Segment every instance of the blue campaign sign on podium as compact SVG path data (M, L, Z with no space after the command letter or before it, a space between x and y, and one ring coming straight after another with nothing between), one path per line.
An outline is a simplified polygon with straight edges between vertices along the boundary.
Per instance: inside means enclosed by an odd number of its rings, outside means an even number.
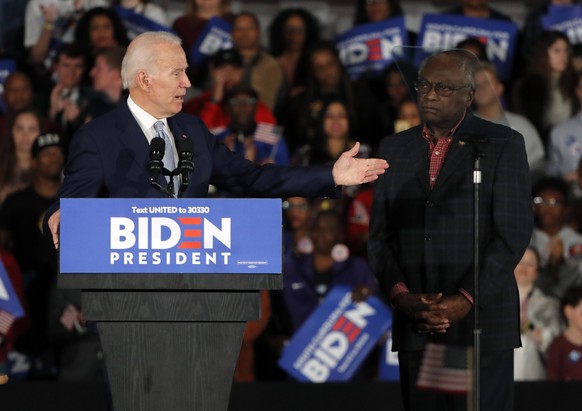
M280 274L282 263L282 208L280 199L61 199L60 253L60 274L106 273L119 274L143 273L216 274Z

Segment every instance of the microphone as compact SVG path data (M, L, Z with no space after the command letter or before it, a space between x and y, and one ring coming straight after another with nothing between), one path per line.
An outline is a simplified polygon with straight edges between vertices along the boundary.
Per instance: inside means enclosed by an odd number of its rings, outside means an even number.
M194 170L195 166L193 160L194 142L190 139L183 136L180 138L176 139L177 150L179 159L178 164L178 170L181 175L181 179L180 192L184 192L189 184L189 177L190 173Z
M156 137L151 140L150 147L149 155L150 159L147 166L152 182L155 181L164 168L163 163L163 159L165 148L165 143L163 139L159 137Z

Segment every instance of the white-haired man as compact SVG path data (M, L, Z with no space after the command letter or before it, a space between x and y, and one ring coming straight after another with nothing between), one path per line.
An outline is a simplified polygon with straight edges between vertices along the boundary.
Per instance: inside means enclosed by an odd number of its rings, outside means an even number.
M333 167L309 168L290 168L271 165L259 166L238 156L219 143L198 118L180 113L185 95L190 82L186 74L187 60L178 37L164 32L147 32L136 37L129 46L122 64L123 87L129 90L127 102L119 105L115 110L87 124L78 131L72 143L59 198L72 197L154 198L168 195L152 185L147 167L149 159L149 144L153 137L166 135L173 152L174 161L177 165L176 143L178 139L190 139L194 147L195 173L190 174L188 188L180 195L184 197L206 197L210 182L226 189L230 187L243 188L246 195L269 197L294 196L335 196L338 186L365 183L375 180L388 166L387 161L375 159L355 159L360 144L343 154ZM48 223L56 246L58 247L59 206L57 202L47 212ZM164 176L159 176L158 184L163 187L169 185Z

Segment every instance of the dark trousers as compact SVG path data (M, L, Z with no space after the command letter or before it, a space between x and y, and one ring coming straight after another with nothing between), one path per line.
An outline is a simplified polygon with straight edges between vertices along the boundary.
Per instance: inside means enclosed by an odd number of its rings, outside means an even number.
M416 382L422 359L423 351L399 351L400 382L405 411L467 411L467 395L454 395L417 389ZM513 350L486 351L481 353L481 385L480 396L481 411L513 411L514 384L513 379Z

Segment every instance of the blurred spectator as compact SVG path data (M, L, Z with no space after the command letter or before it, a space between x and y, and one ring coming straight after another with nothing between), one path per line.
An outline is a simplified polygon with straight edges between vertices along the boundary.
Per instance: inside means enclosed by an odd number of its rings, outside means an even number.
M460 0L461 5L455 7L445 12L448 14L459 14L468 17L491 19L511 21L510 17L490 7L487 0Z
M207 65L197 66L193 65L190 59L191 51L210 19L214 17L219 17L229 22L233 21L233 15L230 11L230 0L188 0L186 13L178 17L173 23L172 28L183 41L183 47L189 63L188 75L192 84L199 88L206 88L206 82L208 74Z
M32 185L7 197L0 210L0 246L10 248L22 270L26 299L29 305L32 324L29 333L18 341L16 346L19 351L32 357L31 378L52 378L54 374L54 361L52 348L49 342L47 331L47 315L49 294L57 273L57 252L51 242L40 230L45 210L55 201L61 182L65 156L60 137L56 134L43 134L36 139L30 150L31 162Z
M475 55L478 60L484 62L490 61L488 60L486 45L482 41L475 37L469 37L456 44L455 48L463 49L468 51Z
M582 233L582 159L581 157L577 167L577 179L570 184L571 193L570 204L568 212L567 221L569 226L577 232Z
M123 8L124 9L130 10L147 18L163 26L169 26L169 22L166 13L165 9L161 6L148 0L112 0L111 5Z
M373 190L373 186L366 186L359 190L354 196L348 207L347 226L347 245L354 255L366 259L368 258L367 247L369 229L370 215L372 206Z
M277 127L272 124L255 122L258 99L258 94L249 86L241 84L234 86L226 92L224 100L225 111L230 121L226 129L216 135L230 150L239 154L249 160L259 164L273 163L283 165L289 165L289 156L286 143Z
M330 164L337 160L343 152L352 148L355 142L352 138L350 128L353 121L350 116L347 104L343 99L337 96L329 96L324 100L320 115L318 133L312 144L306 144L298 149L295 163L303 165L315 165ZM369 157L371 150L369 146L362 144L359 151L358 157Z
M55 53L62 43L73 43L75 26L85 11L95 7L108 5L108 0L77 0L73 1L41 0L29 0L26 11L24 45L29 51L30 59L36 63L45 63L46 68L50 68L52 61L51 50Z
M552 177L547 177L538 181L533 190L534 215L536 222L536 226L533 231L530 245L537 249L540 254L540 274L536 285L546 294L561 298L568 287L582 283L582 235L566 225L567 205L569 188L566 182L560 178Z
M356 11L354 21L354 26L367 23L373 23L382 21L392 17L403 15L403 12L399 0L358 0L356 6Z
M225 110L225 105L224 96L227 91L236 85L241 84L244 74L242 57L235 49L219 50L212 58L209 67L211 82L211 87L199 96L184 102L183 111L187 113L199 116L212 133L219 133L227 127L231 120ZM255 113L255 122L259 123L276 124L275 117L269 108L259 99Z
M282 68L288 89L289 96L293 96L304 90L307 82L309 66L308 61L308 49L319 40L319 23L315 17L305 9L299 8L291 8L283 10L276 15L269 26L269 51L277 60Z
M14 115L18 111L31 106L33 101L33 88L30 78L24 72L16 71L7 76L3 86L4 88L3 98L6 109L6 112L0 114L0 140L7 137L8 131L6 128L9 118Z
M55 83L50 93L49 114L49 118L61 127L65 138L68 142L76 130L84 123L86 107L92 96L92 92L90 88L81 84L86 62L84 55L84 51L80 46L72 44L67 44L60 48L56 57L55 68Z
M257 92L261 100L272 110L275 108L279 94L284 84L284 77L281 67L274 57L264 51L260 43L261 37L261 28L257 16L249 12L241 12L234 17L232 29L232 36L233 48L239 52L243 59L243 66L245 70L243 82L251 85Z
M582 381L582 287L576 286L567 290L561 302L562 313L566 321L567 326L566 330L553 341L548 350L548 355L547 376L548 380L575 381Z
M399 107L394 127L394 132L397 133L407 130L410 128L420 125L422 122L418 108L418 106L416 102L407 98L406 100L402 101Z
M248 321L246 325L241 348L235 369L234 377L234 381L239 382L252 382L256 380L255 371L255 354L254 343L258 338L266 327L270 320L271 314L271 310L270 299L268 290L261 290L261 308L260 319L256 321Z
M576 115L562 123L560 123L551 129L548 151L549 151L548 174L561 177L570 182L576 182L578 179L578 165L582 156L582 112L578 111ZM575 94L580 107L582 107L582 72L576 73Z
M311 224L312 212L312 207L311 202L308 198L298 197L293 197L283 200L283 207L285 219L284 242L284 253L292 250L299 253L311 253L313 245L309 235L309 228Z
M76 26L74 39L76 44L84 50L89 68L92 66L95 53L100 49L117 46L127 47L129 40L126 28L118 15L113 9L104 7L95 7L84 13Z
M313 254L299 254L287 251L283 269L284 275L284 296L287 309L290 315L294 332L298 329L334 286L341 284L351 286L355 292L364 294L368 295L377 294L377 285L376 280L366 261L358 257L349 256L349 251L343 243L345 235L345 221L337 212L326 210L318 213L313 223L311 233L313 244Z
M535 248L529 247L516 267L514 272L519 292L520 308L520 323L522 347L514 351L514 377L516 381L533 380L544 380L546 376L546 350L550 344L560 331L559 301L546 295L534 285L538 275L539 256Z
M0 4L0 54L14 59L17 61L24 61L26 57L24 45L24 29L25 13L27 5L27 1L17 0L3 0Z
M382 129L380 134L383 136L389 135L394 133L394 127L400 105L404 101L415 97L412 93L413 87L411 87L416 77L416 73L407 64L398 62L399 63L393 63L387 67L382 76L384 82L385 98L380 107Z
M521 115L505 110L504 109L500 100L504 93L504 86L498 76L495 66L489 63L481 63L480 67L475 73L475 83L476 87L474 101L476 108L476 114L480 117L498 124L503 124L508 126L522 134L524 138L526 151L531 172L541 175L545 167L545 150L540 137L536 129L528 119Z
M312 47L309 54L310 72L308 85L305 91L290 99L289 104L284 111L280 113L280 123L284 125L286 139L292 152L302 145L314 143L319 130L321 114L325 99L336 94L346 101L350 118L354 121L351 125L353 134L358 141L367 143L374 147L375 141L379 140L381 133L380 116L376 100L364 83L356 82L351 82L341 63L334 43L323 41Z
M40 113L33 109L23 109L15 114L8 126L8 133L7 137L0 140L0 206L4 201L9 194L24 188L31 182L31 148L37 137L45 131L46 127L46 121Z
M123 92L121 73L121 66L125 53L125 49L120 47L112 47L98 51L95 58L95 63L89 74L93 81L93 90L97 92L94 98L88 103L86 120L92 119L113 109L120 100Z
M572 60L572 52L568 38L562 32L550 31L542 34L538 40L524 76L516 83L512 92L512 104L515 111L523 115L534 124L543 142L547 146L548 134L552 127L569 119L576 113L578 106L578 101L575 94L576 86L576 75Z

